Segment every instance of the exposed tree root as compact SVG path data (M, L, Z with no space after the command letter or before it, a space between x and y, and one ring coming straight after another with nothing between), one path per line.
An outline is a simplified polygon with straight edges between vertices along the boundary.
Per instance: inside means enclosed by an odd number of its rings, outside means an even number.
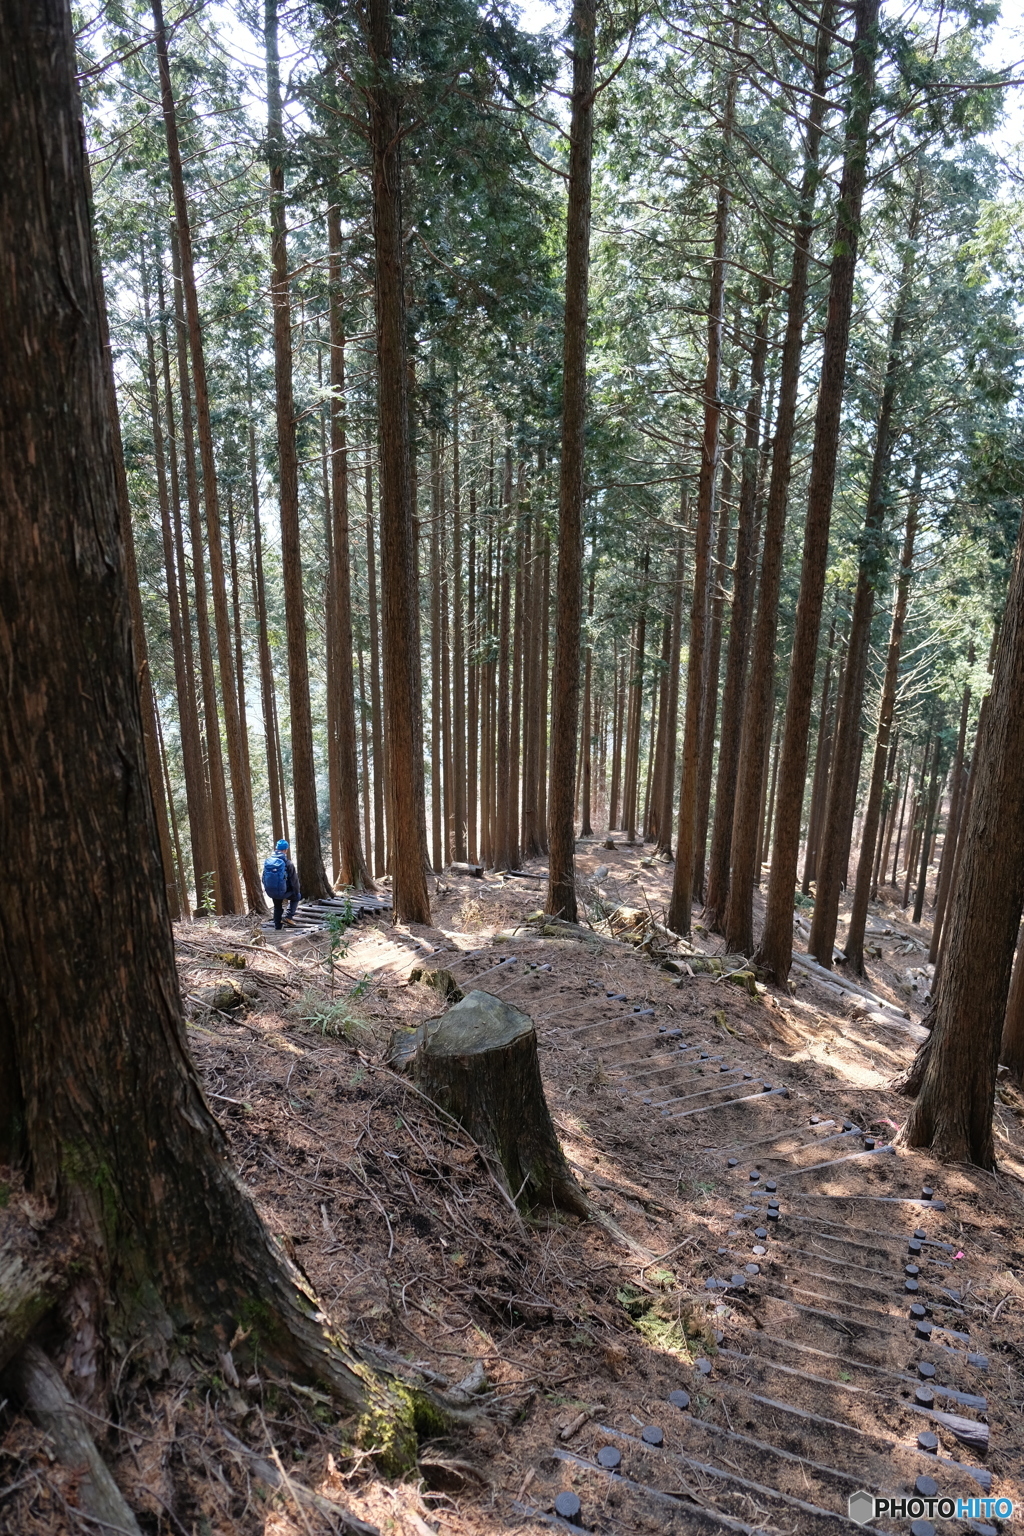
M58 1370L38 1346L29 1343L13 1363L8 1374L26 1407L49 1435L58 1458L69 1469L86 1469L78 1485L78 1499L84 1512L107 1529L125 1536L142 1536L135 1518L96 1447L79 1406L71 1395Z

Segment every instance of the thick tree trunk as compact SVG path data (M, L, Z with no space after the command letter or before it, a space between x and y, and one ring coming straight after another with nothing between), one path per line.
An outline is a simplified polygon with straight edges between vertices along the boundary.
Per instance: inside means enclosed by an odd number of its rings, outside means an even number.
M337 733L334 745L339 796L339 884L359 890L371 889L359 829L359 785L353 665L353 656L348 456L345 393L345 332L342 302L341 234L340 211L334 206L327 212L330 253L330 324L331 362L330 443L332 527L330 575L333 606L335 652L332 670L334 689Z
M265 28L268 116L267 150L269 167L275 394L279 477L282 567L284 578L290 709L295 860L302 895L315 899L332 894L321 848L313 740L299 510L299 481L294 392L290 286L285 208L284 142L278 49L277 0L265 0Z
M585 497L585 454L587 331L597 0L574 0L570 25L573 65L567 220L562 419L559 497L559 539L556 606L556 634L551 713L552 748L548 802L549 881L545 911L576 921L574 795L575 759L579 711L582 598L583 512Z
M1024 780L1019 769L1024 757L1024 523L1018 537L1002 625L983 740L979 741L976 782L962 840L964 852L949 909L942 979L933 1010L930 1037L920 1046L911 1077L918 1094L900 1138L908 1147L928 1146L940 1159L991 1168L995 1161L992 1125L996 1073L1024 892Z
M730 855L738 773L743 700L746 677L756 557L756 503L760 462L759 443L763 388L768 348L769 290L763 283L759 290L744 431L730 623L722 703L718 769L704 916L704 923L713 931L719 932L724 916L730 880Z
M430 923L430 911L423 857L426 836L418 618L418 597L413 532L414 507L410 450L407 349L401 185L401 99L393 65L391 0L368 0L366 15L369 49L373 64L373 82L367 91L372 164L380 463L380 521L385 713L389 799L388 829L394 916L404 922Z
M851 914L845 948L846 960L858 975L864 974L864 939L871 883L871 875L892 722L895 709L896 693L903 633L908 603L917 526L918 500L913 496L908 511L881 696L871 779L861 838L861 846Z
M730 189L723 160L718 183L708 309L707 354L704 388L704 415L694 535L693 594L691 611L676 856L672 891L665 918L669 927L681 935L690 933L695 851L697 847L700 754L706 702L704 698L708 628L710 548L721 417L720 378ZM734 70L728 76L723 115L723 133L728 154L738 77Z
M5 619L0 634L7 728L0 737L0 841L23 850L18 900L5 909L5 958L0 961L0 1157L21 1162L34 1197L84 1240L75 1281L75 1318L56 1316L53 1334L76 1328L75 1384L102 1416L122 1349L131 1351L133 1369L162 1368L178 1348L216 1360L241 1327L252 1331L237 1355L322 1384L361 1419L359 1437L385 1446L395 1467L412 1461L414 1410L373 1376L322 1312L243 1192L188 1055L144 755L107 399L69 12L55 0L3 0L0 10L0 151L8 170L0 189L0 350L21 358L0 399L0 602Z
M758 825L762 795L764 758L770 741L774 695L775 652L787 506L796 418L815 201L819 180L818 163L824 119L829 105L826 95L836 0L824 0L820 13L806 130L799 214L796 222L779 382L779 399L763 535L763 546L757 616L744 706L739 766L730 854L731 872L724 927L728 950L750 956L753 950L753 891L760 878Z
M756 958L768 975L780 984L787 979L792 958L793 912L808 750L808 737L816 655L827 564L829 537L862 205L868 166L868 141L873 100L879 0L856 0L851 97L846 133L844 170L840 186L809 486L801 574L779 774L779 789L764 929Z
M537 1204L558 1207L583 1218L589 1214L588 1203L564 1160L547 1105L540 1073L536 1031L530 1018L511 1005L482 991L470 992L439 1019L429 1020L418 1032L418 1046L411 1060L412 1075L427 1094L468 1131L490 1161L493 1170L513 1200L527 1208Z

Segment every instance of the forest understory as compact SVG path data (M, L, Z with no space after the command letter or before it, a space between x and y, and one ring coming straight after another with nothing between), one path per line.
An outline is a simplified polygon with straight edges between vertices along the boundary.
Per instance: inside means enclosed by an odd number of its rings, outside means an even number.
M1002 1077L996 1095L997 1173L885 1148L906 1117L907 1102L889 1086L920 1042L928 929L883 899L872 908L866 987L895 1006L884 1012L796 971L787 992L701 969L659 932L673 869L619 836L617 848L581 842L577 863L584 920L578 929L541 917L537 877L440 878L431 893L433 928L365 919L349 931L331 969L326 935L276 937L233 917L177 925L176 946L192 1051L243 1183L334 1319L379 1363L417 1380L458 1385L480 1407L477 1423L422 1446L417 1475L399 1483L381 1477L326 1398L267 1371L244 1379L178 1358L163 1384L135 1389L130 1358L118 1378L116 1424L94 1426L98 1442L146 1536L309 1536L347 1528L327 1499L382 1532L468 1536L500 1530L574 1529L554 1513L558 1494L576 1490L584 1527L598 1531L827 1530L855 1486L907 1494L937 1460L914 1445L918 1431L938 1430L942 1492L1023 1497L1024 1095ZM465 991L475 983L527 1011L537 1027L547 1099L567 1158L594 1206L618 1230L551 1214L523 1220L488 1175L471 1143L384 1062L393 1030L439 1013L439 993L411 974L444 967ZM98 1528L77 1509L76 1478L55 1464L45 1433L6 1404L0 1424L0 1530L7 1536L76 1536ZM916 1343L901 1271L918 1221L937 1248L919 1261L936 1337ZM761 1185L782 1190L778 1228L758 1241ZM673 1030L694 1046L683 1084L666 1083ZM923 1355L937 1362L935 1410L915 1404ZM696 928L692 948L715 955L722 942ZM598 1466L602 1445L622 1454L618 1470ZM679 1389L691 1395L687 1412L667 1401ZM662 1430L663 1446L644 1444L646 1426ZM941 1415L958 1408L962 1441ZM947 1285L960 1297L943 1313ZM11 1189L11 1214L27 1203ZM706 1082L732 1070L724 1089Z

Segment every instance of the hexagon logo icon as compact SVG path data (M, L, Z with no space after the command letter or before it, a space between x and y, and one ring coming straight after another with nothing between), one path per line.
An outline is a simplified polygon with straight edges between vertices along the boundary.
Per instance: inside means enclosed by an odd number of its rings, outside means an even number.
M849 1519L859 1525L865 1525L874 1516L874 1497L868 1491L860 1490L849 1496L848 1507Z

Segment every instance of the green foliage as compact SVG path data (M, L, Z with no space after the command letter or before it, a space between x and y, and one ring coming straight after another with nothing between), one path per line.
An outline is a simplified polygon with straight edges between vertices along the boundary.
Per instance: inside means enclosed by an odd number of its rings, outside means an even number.
M351 1044L358 1044L369 1031L369 1024L354 1007L350 998L330 999L315 989L307 989L298 1000L289 1006L289 1013L312 1030L318 1032L325 1037L344 1040Z

